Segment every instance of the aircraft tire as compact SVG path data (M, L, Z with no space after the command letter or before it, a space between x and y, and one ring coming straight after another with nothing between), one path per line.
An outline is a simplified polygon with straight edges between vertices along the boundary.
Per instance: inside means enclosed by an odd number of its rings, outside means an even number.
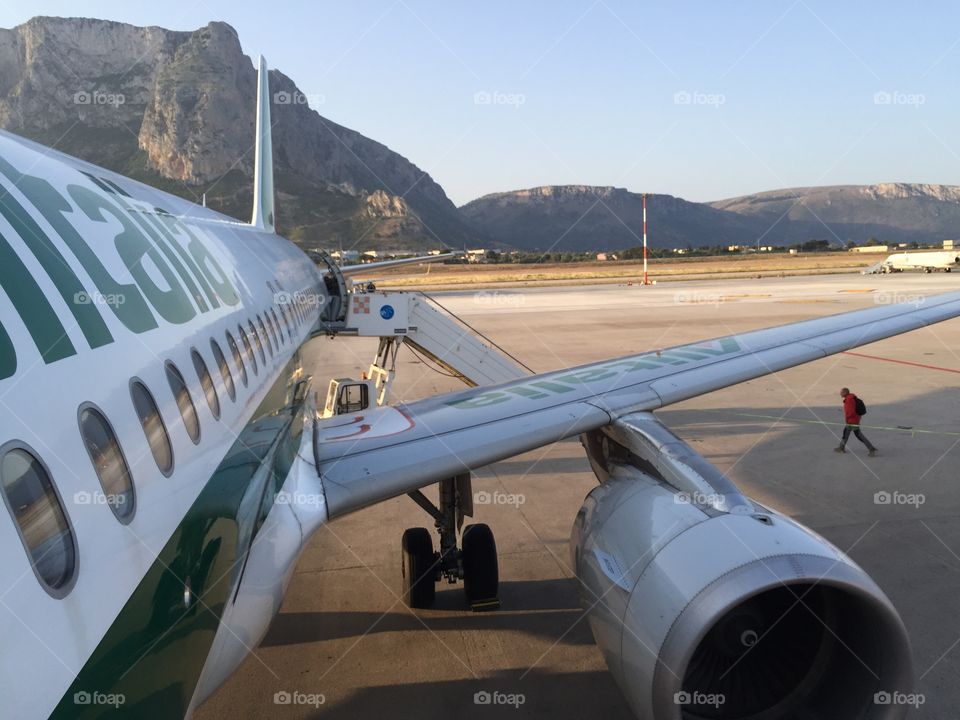
M482 523L468 525L464 530L462 537L462 556L464 576L464 590L468 601L473 609L491 609L499 606L498 596L499 576L497 552L494 536L489 526Z
M402 537L402 559L401 568L403 581L402 590L403 600L409 608L428 608L433 605L435 597L436 568L437 558L433 550L432 536L426 528L418 527L405 530Z

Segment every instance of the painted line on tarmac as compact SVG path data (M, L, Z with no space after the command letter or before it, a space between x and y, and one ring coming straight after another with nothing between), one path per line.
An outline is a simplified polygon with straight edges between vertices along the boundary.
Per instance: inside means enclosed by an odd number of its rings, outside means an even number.
M854 352L846 351L842 354L865 358L922 368L960 374L960 370L903 360Z
M862 429L889 431L913 435L920 434L927 434L960 437L960 432L932 430L928 429L911 427L895 427L876 425L861 424ZM774 415L768 415L748 413L729 413L736 416L759 419L786 421L797 423L839 427L844 427L847 423L785 417ZM726 412L720 409L715 412Z

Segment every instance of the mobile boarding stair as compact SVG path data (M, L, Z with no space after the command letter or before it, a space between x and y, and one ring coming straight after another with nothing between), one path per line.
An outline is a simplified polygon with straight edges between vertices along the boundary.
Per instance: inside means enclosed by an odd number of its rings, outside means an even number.
M424 293L384 292L359 284L343 297L345 304L333 321L321 321L317 334L380 338L377 354L362 379L332 378L319 424L337 415L360 413L370 406L388 404L399 348L404 344L470 386L490 385L524 377L533 371ZM437 582L462 582L469 605L475 611L498 609L498 561L494 536L488 525L479 522L463 527L464 517L472 517L474 496L469 471L440 481L437 504L417 489L408 496L433 518L440 548L434 552L433 535L424 527L406 529L402 537L403 599L411 607L424 608L432 606Z
M366 374L370 397L375 397L378 405L386 404L395 372L395 362L400 346L406 344L417 354L430 360L469 386L491 385L519 378L531 373L529 368L424 293L364 291L358 288L346 296L346 309L338 322L322 324L323 332L331 335L381 338L378 351ZM344 385L348 382L341 379L334 382ZM335 406L326 410L335 415Z

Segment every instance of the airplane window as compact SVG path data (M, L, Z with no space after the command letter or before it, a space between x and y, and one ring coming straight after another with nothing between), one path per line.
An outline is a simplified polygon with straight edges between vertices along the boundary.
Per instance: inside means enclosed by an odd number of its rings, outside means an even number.
M169 475L173 467L173 455L169 437L154 399L144 384L135 380L130 385L131 396L135 411L140 421L153 456L161 472L165 475Z
M256 316L258 323L259 327L261 331L264 342L272 357L274 352L273 347L270 341L269 335L267 331L261 316L258 313Z
M110 424L102 413L91 406L81 408L79 415L80 432L103 490L105 502L120 522L129 523L133 516L135 505L134 489L130 472L116 436Z
M266 362L266 356L263 347L263 343L260 337L257 332L256 328L251 320L249 322L249 326L252 337L253 337L261 358L261 361L265 366Z
M243 385L246 387L248 383L248 377L246 368L243 362L242 356L238 347L232 335L227 330L226 335L227 341L235 363L240 373Z
M36 575L49 593L55 597L62 597L67 594L75 578L77 559L75 539L59 497L47 470L31 452L18 444L7 450L0 462L0 485L5 503L18 528L19 533Z
M242 326L238 324L238 329L241 340L244 346L244 350L253 370L255 376L258 374L258 368L256 358L247 335Z
M265 319L265 324L268 330L269 334L272 344L275 349L279 349L279 346L276 333L268 311L264 311L263 316Z
M283 334L283 330L272 307L269 311L269 317L271 320L271 326L275 331L280 343L283 344L285 342Z
M166 362L166 371L168 382L175 398L187 433L194 444L198 444L200 439L200 428L197 413L185 382L178 369L172 363Z
M220 347L215 340L211 339L211 348L229 396L231 400L235 400L236 396L236 392L234 382L229 367Z
M204 361L199 352L194 349L191 352L192 361L198 376L204 394L209 407L215 418L219 419L220 415L220 408L219 401L214 384Z

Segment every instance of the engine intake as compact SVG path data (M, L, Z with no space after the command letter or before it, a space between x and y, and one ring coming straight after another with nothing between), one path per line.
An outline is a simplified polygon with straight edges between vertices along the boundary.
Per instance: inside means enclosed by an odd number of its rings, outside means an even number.
M593 634L615 678L638 717L655 720L886 720L903 717L909 707L889 699L911 697L912 673L908 636L896 611L877 584L846 555L819 536L790 519L750 501L723 513L713 504L698 503L656 473L657 459L640 457L612 440L603 443L603 457L591 456L593 466L602 466L603 482L589 493L575 521L571 539L573 561ZM702 481L704 459L698 456L696 481ZM602 446L594 439L584 443L593 454Z

